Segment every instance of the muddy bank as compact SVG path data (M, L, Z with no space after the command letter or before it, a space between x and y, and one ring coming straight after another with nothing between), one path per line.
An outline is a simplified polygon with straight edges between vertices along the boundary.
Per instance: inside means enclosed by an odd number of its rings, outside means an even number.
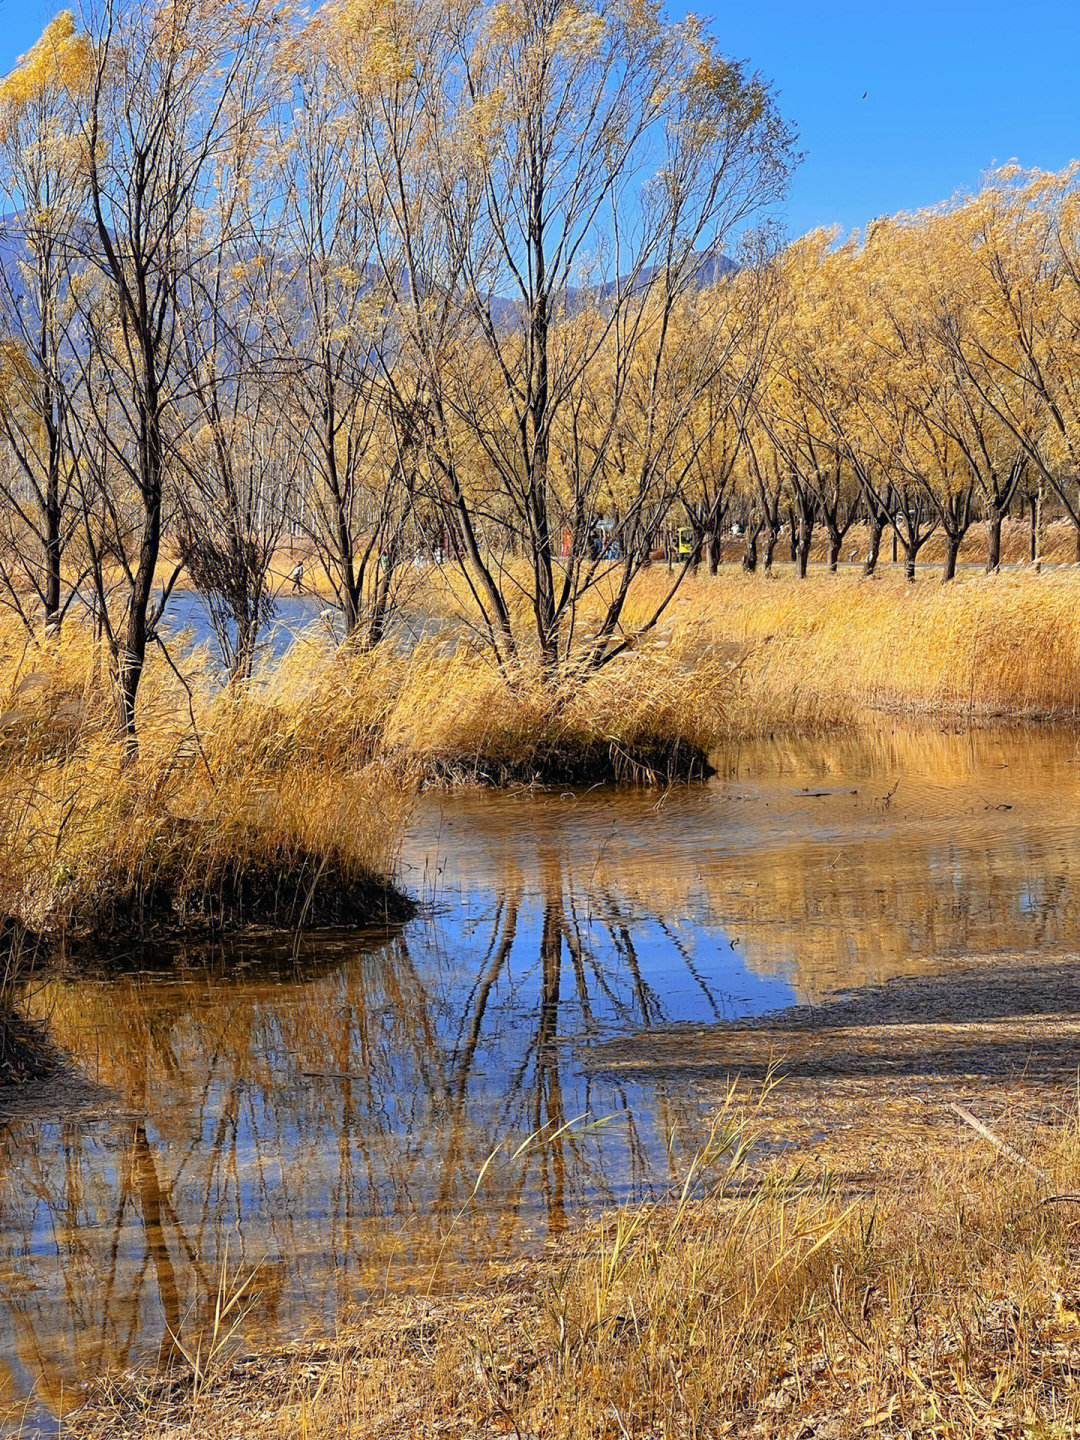
M95 1379L65 1428L83 1440L173 1440L180 1435L268 1440L295 1433L331 1440L362 1433L373 1440L485 1440L498 1435L578 1437L694 1435L735 1440L859 1440L866 1436L1074 1436L1080 1417L1080 1301L1075 1294L1075 1182L1080 1140L1065 1070L1043 1078L1047 1100L1057 1078L1074 1123L1020 1124L1013 1090L1008 1143L994 1144L952 1115L952 1134L918 1124L902 1124L903 1098L880 1081L890 1033L915 1027L906 1039L967 1035L956 1070L929 1061L909 1074L943 1082L938 1101L981 1082L985 1102L998 1082L1023 1081L1011 1068L1010 1044L1050 1015L1038 996L1039 981L1060 979L1063 1004L1076 1000L1080 956L979 998L979 962L962 973L954 996L969 1019L953 1026L933 986L897 981L863 1011L838 996L822 1026L806 1006L761 1025L726 1027L726 1035L812 1036L790 1076L760 1104L748 1086L746 1112L727 1107L720 1123L775 1126L783 1091L816 1080L840 1086L873 1081L886 1110L861 1097L865 1127L834 1146L761 1154L667 1200L573 1228L538 1255L507 1265L455 1293L380 1296L360 1308L339 1331L223 1357L201 1384L183 1364ZM1075 1027L1062 1011L1042 1052L1060 1061ZM711 1080L710 1062L693 1049L685 1065ZM669 1051L658 1063L686 1079L685 1067ZM635 1064L632 1041L608 1048ZM854 1040L851 1057L840 1054L843 1034Z
M910 975L773 1014L704 1028L645 1032L594 1048L588 1055L592 1069L660 1073L685 1079L724 1078L737 1074L758 1080L779 1064L787 1078L822 1078L829 1075L934 1078L971 1074L1000 1075L1014 1072L1019 1064L1049 1078L1075 1069L1075 1038L1080 1032L1080 952L1048 959L1023 954L970 957L961 965L930 975Z
M768 1134L775 1143L825 1149L835 1161L845 1156L867 1180L873 1178L875 1162L904 1135L912 1144L965 1129L953 1106L961 1103L1004 1132L1036 1122L1055 1123L1076 1114L1077 1057L1080 1052L1080 952L1052 957L1019 952L966 958L935 974L907 975L766 1016L711 1026L647 1031L588 1049L583 1062L595 1074L657 1081L721 1095L733 1081L750 1087L776 1079L765 1108Z
M431 760L422 788L431 789L471 786L493 789L534 786L539 787L613 785L655 787L706 780L716 773L706 751L683 740L658 740L649 744L596 744L544 745L526 749L522 755L504 759L486 757Z
M65 949L72 955L100 955L105 945L146 943L151 940L185 941L234 935L253 928L264 931L357 927L404 922L415 913L415 902L388 880L344 874L324 858L312 855L285 867L244 861L225 868L213 886L196 891L174 881L168 874L155 875L151 884L103 898L94 911L92 925L84 922L65 936Z

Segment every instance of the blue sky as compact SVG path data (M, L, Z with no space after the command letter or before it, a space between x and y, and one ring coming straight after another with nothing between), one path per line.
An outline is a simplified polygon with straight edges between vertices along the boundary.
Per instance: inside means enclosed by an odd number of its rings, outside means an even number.
M934 203L961 189L975 188L987 167L1015 158L1026 166L1055 169L1080 156L1080 87L1075 70L1080 53L1080 0L950 0L884 4L871 0L740 0L739 5L688 5L698 14L711 16L716 35L728 53L749 61L776 84L784 114L798 125L806 159L794 181L783 219L793 236L820 225L861 226L875 216Z
M738 4L699 3L689 6L674 0L680 14L689 7L710 18L725 51L750 62L776 84L784 113L797 124L806 156L782 216L792 236L821 225L859 226L878 215L934 203L960 189L974 188L988 166L1015 158L1025 165L1055 169L1080 156L1080 87L1075 72L1080 52L1080 0L945 0L917 0L891 5L862 0L739 0ZM32 43L59 5L42 0L0 0L0 70L7 70Z

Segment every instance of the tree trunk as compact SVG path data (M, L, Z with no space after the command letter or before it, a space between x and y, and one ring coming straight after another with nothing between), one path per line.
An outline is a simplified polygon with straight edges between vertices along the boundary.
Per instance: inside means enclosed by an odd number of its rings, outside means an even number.
M145 663L149 631L148 619L154 581L160 552L164 464L159 412L159 390L153 377L152 356L147 355L146 366L148 377L144 389L140 463L143 522L138 562L128 602L122 650L118 658L121 733L129 754L137 752L137 698Z
M875 518L870 527L869 546L863 572L867 576L873 576L876 572L880 551L880 546L884 531L884 521Z
M44 607L46 628L59 624L61 589L61 544L59 503L47 505L46 522Z
M558 665L559 641L555 587L554 550L548 505L550 439L549 430L549 344L550 325L545 238L545 166L539 149L534 154L533 184L528 200L528 225L529 267L534 286L530 322L530 360L526 398L528 423L522 425L522 458L528 485L527 501L528 529L534 583L533 608L541 659L545 672L551 675Z
M128 605L122 650L118 660L121 733L129 752L137 751L137 698L145 663L148 634L148 615L160 547L161 513L161 499L159 490L156 497L147 499L147 508L138 564Z
M46 485L45 524L45 564L44 607L46 627L59 624L61 588L61 514L58 443L50 426L48 473Z
M956 574L958 556L961 542L961 537L950 535L947 539L947 547L943 575L942 579L943 583L953 580Z
M828 568L831 573L837 572L842 544L842 537L837 533L831 531L829 535L828 556Z
M396 567L394 557L390 551L384 551L379 558L367 638L367 648L372 651L382 642L386 634L390 617L394 575Z
M917 553L916 548L912 545L904 544L905 566L905 573L906 579L910 582L914 582L916 578L916 557Z
M770 573L773 567L775 550L779 540L779 531L771 526L767 533L764 553L763 566L766 573Z
M722 538L720 522L716 522L710 529L706 543L706 551L709 575L715 577L718 573L719 568L722 561Z
M813 510L803 510L799 517L796 555L798 575L800 579L806 579L812 544L813 526Z
M258 635L258 621L256 615L248 615L237 621L237 631L231 680L241 682L250 680L253 671Z
M1003 514L999 510L995 510L989 521L988 544L988 550L986 567L987 573L994 573L1000 568Z

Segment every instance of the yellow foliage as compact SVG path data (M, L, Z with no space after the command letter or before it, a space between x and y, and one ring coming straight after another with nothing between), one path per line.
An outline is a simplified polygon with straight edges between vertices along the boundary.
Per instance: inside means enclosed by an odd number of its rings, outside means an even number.
M17 67L0 82L0 105L16 111L38 100L48 91L76 93L88 84L92 71L93 53L89 38L77 29L72 11L62 11L47 26L39 39L27 54L21 58Z
M358 94L373 97L411 81L416 72L418 58L415 28L417 18L406 0L335 0L316 20L310 34L317 45L327 47L347 73Z

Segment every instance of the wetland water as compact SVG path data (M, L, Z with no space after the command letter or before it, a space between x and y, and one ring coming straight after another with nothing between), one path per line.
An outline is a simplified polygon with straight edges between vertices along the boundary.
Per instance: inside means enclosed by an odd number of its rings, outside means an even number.
M332 1324L359 1298L386 1285L428 1284L439 1252L443 1284L487 1258L511 1256L587 1212L666 1189L694 1149L708 1120L709 1093L605 1073L592 1047L644 1027L742 1018L899 975L943 971L972 954L1064 954L1080 935L1080 735L1038 729L957 733L885 726L871 733L749 745L719 757L714 781L668 792L464 793L423 797L402 852L402 882L424 902L420 915L398 932L310 937L295 956L288 942L142 955L137 973L48 981L31 998L79 1076L0 1102L0 1400L17 1405L33 1390L32 1418L61 1412L83 1376L168 1355L171 1333L193 1332L224 1260L238 1276L255 1270L247 1331L265 1341ZM474 1199L469 1197L488 1156L502 1144Z

